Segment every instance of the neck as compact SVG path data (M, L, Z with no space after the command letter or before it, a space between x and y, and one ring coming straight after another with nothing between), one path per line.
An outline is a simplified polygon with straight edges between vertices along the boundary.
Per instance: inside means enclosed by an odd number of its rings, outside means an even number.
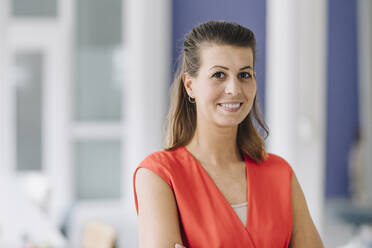
M197 128L193 137L189 143L186 147L200 162L209 164L222 169L226 169L233 164L241 162L242 158L236 140L237 136L238 126L226 127L212 127L209 125L203 125L202 123L198 123Z

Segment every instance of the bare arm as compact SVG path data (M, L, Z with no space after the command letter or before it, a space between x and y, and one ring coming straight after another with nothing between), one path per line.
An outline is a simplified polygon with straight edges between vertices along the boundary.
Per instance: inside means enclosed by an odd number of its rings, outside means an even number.
M168 184L159 176L150 170L145 168L140 168L137 172L135 182L138 203L139 243L139 248L163 248L167 247L171 248L175 247L175 243L182 244L182 241L179 226L177 205L172 191Z
M293 223L291 241L289 247L294 248L325 248L322 242L319 234L313 222L307 206L307 204L302 190L294 173L293 174L291 183L292 201Z

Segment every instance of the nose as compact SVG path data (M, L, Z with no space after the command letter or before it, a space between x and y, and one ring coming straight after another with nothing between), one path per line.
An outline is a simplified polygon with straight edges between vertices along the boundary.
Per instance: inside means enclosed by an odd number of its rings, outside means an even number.
M241 86L239 81L237 80L239 79L231 78L227 83L225 89L225 93L234 96L236 96L241 94Z

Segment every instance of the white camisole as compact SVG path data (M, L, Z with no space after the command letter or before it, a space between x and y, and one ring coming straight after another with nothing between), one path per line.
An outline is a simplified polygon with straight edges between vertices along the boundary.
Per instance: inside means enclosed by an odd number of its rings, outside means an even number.
M245 202L243 203L231 205L235 212L242 222L244 226L246 226L247 212L247 202Z

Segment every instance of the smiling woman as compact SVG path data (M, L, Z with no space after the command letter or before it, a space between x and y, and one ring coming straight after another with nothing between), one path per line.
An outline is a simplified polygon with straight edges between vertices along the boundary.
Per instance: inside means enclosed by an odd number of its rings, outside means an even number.
M283 158L265 151L264 139L257 129L255 122L268 134L268 130L260 116L258 107L256 74L254 69L255 61L255 38L253 32L239 24L221 21L209 21L195 27L185 38L182 63L173 83L171 105L169 116L167 146L164 150L152 153L144 159L134 172L133 183L136 209L138 214L140 247L173 247L179 243L189 248L200 247L323 247L322 242L309 214L304 196L291 167Z

